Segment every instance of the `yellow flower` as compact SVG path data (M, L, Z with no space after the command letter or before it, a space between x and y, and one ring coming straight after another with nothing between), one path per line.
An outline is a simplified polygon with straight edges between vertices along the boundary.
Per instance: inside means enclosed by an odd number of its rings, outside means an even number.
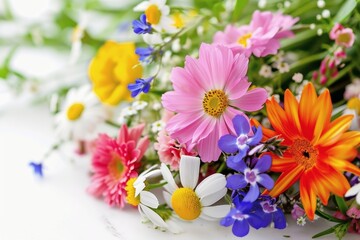
M138 78L142 77L143 68L139 63L139 57L135 53L135 44L131 42L121 43L117 43L113 41L107 41L98 51L97 55L92 60L89 67L89 77L93 84L93 90L103 104L116 105L123 100L130 101L131 99L131 93L127 88L129 83L133 83Z

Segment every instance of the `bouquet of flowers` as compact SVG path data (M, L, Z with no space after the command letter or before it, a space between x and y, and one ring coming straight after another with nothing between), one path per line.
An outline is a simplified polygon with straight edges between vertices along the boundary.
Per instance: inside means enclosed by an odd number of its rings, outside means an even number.
M138 1L129 5L121 14L132 17L116 28L121 38L97 38L88 33L85 21L74 21L74 27L70 62L75 65L84 53L81 49L91 46L95 51L88 66L88 81L57 89L51 93L51 110L54 114L57 142L50 151L58 150L67 141L75 145L78 155L89 154L92 169L88 192L113 207L122 208L126 205L137 207L142 218L159 229L177 233L184 231L179 225L178 221L192 221L199 218L218 221L220 225L231 228L234 236L243 237L249 233L250 226L256 229L271 227L282 230L288 226L284 215L291 213L292 220L303 226L305 222L323 218L336 224L329 229L320 230L316 237L334 233L340 240L347 232L360 233L360 174L358 149L360 142L360 68L357 61L360 57L360 8L357 0L306 1L246 0L176 2L163 0ZM30 164L36 174L42 177L45 158ZM4 78L10 74L21 78L4 65L0 72Z

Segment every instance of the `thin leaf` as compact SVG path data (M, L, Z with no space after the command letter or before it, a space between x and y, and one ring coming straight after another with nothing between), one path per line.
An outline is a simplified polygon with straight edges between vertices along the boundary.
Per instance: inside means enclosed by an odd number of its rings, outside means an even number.
M356 0L347 0L341 7L340 9L335 16L333 20L334 23L340 23L349 16L351 12L355 9L356 5L357 5Z
M338 224L330 228L319 233L314 235L314 236L311 237L314 238L322 237L322 236L330 234L334 232L336 227L341 226L339 225L343 225L341 224L342 223Z
M344 223L347 221L343 220L342 220L334 217L326 213L319 210L316 210L315 214L316 212L316 216L317 215L323 218L333 222Z
M237 21L240 17L243 11L247 4L248 4L249 0L237 0L236 2L232 16L232 21Z
M340 197L335 195L335 200L340 211L341 211L345 216L348 209L348 206L347 206L345 201L344 198Z

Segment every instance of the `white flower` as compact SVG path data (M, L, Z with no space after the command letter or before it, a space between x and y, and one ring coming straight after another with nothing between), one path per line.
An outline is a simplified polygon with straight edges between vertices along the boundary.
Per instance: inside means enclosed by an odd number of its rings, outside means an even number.
M129 107L126 107L122 110L121 115L125 117L130 116L136 115L137 114L137 110L136 108L132 106L127 106Z
M72 64L76 63L80 56L82 47L82 42L81 40L83 37L89 21L89 13L84 11L83 11L81 12L80 13L80 18L78 24L74 29L72 35L72 40L71 38L72 43L70 57L70 61L69 59L70 64Z
M259 75L265 77L265 78L269 78L272 77L273 74L272 71L271 67L268 65L264 64L263 66L262 64L260 71L259 70Z
M277 65L277 69L278 69L280 73L284 73L289 72L290 68L289 64L285 62L282 62Z
M161 109L162 107L161 103L159 102L155 102L152 107L154 111L155 109L156 111Z
M156 213L156 210L159 206L159 202L155 194L151 193L150 191L144 190L146 186L145 181L149 178L156 177L162 174L161 173L160 169L154 169L158 166L153 166L139 175L137 178L133 178L128 181L126 186L127 194L127 198L128 203L132 205L137 206L140 213L142 217L149 220L153 224L158 227L162 229L167 229L174 233L178 233L183 230L176 224L175 220L171 217L165 221L161 216Z
M170 7L166 5L166 0L150 0L148 1L144 1L139 4L135 6L134 11L146 12L145 13L147 22L151 24L152 28L161 33L162 32L164 31L168 33L173 33L177 31L176 27L173 25L173 21L169 15L170 11Z
M215 220L224 217L230 209L230 205L226 205L210 206L225 196L227 191L226 184L226 180L225 176L219 173L216 173L206 178L196 187L199 175L200 159L197 157L188 156L182 155L180 161L180 165L179 169L182 187L178 187L168 167L162 162L161 170L164 180L168 183L163 187L167 190L163 192L165 201L181 219L188 220L194 220L199 217L208 220Z
M329 10L328 9L324 9L322 12L322 17L325 18L329 18L331 14Z
M360 183L357 184L353 186L345 193L345 197L349 197L357 195L356 196L356 200L357 204L359 204L360 206Z
M151 124L151 131L154 133L160 132L165 126L165 124L162 120L158 120L160 121L157 121Z
M261 9L266 7L267 1L265 0L259 0L258 3L258 7Z
M148 104L147 102L139 100L140 101L135 101L132 103L132 107L133 107L137 110L141 110L145 108Z
M306 223L306 218L304 216L300 216L302 217L297 218L297 225L302 226L304 226Z
M317 30L317 35L320 36L323 34L323 30L320 28L318 29Z
M97 126L106 119L107 115L105 108L101 105L88 84L77 89L71 89L68 93L66 99L64 103L61 111L55 116L56 128L56 135L62 139L83 140L91 138Z
M314 23L311 23L309 26L310 29L314 30L316 26Z
M322 8L325 7L325 1L323 0L318 0L317 3L318 8Z
M144 42L148 44L149 45L155 45L164 43L164 42L160 34L158 33L154 33L150 34L144 34L142 35L143 37Z
M292 81L293 79L296 83L300 83L303 79L303 75L300 73L295 73L292 78Z

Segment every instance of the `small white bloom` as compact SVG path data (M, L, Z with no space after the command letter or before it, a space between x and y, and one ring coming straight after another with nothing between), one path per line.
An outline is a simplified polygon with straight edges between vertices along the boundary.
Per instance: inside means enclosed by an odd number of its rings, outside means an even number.
M267 0L259 0L258 3L258 7L261 9L265 8L267 3Z
M289 1L285 1L284 3L284 7L287 8L289 8L291 6L291 2Z
M153 110L155 110L156 111L161 109L162 107L161 103L159 102L155 102L152 106Z
M345 197L349 197L356 196L356 200L357 204L359 204L360 206L360 183L357 184L353 186L346 192Z
M152 45L163 44L164 42L160 34L158 33L153 33L151 34L144 34L142 35L144 42L148 44L148 45Z
M317 30L317 35L320 36L323 34L323 30L320 28L318 29Z
M177 53L178 52L181 50L180 39L178 38L179 39L175 39L172 43L171 47L173 52Z
M322 8L325 7L325 1L323 0L318 0L317 3L318 8Z
M72 43L70 57L70 61L69 59L70 64L73 64L77 62L80 56L82 48L82 41L81 41L84 36L84 33L88 25L89 19L89 13L85 11L81 11L80 14L78 25L74 28L72 35L72 40L71 38Z
M304 226L306 223L306 218L304 216L300 216L302 217L297 218L297 225L302 226Z
M94 137L92 135L98 125L106 119L107 113L105 109L99 102L97 98L91 90L90 85L86 85L77 89L71 89L67 95L61 111L55 116L56 128L56 135L62 139L69 140L85 140Z
M204 27L202 26L198 26L197 29L197 33L199 36L203 35L204 31Z
M285 62L282 62L278 64L277 69L278 69L280 73L284 73L289 72L290 68L289 64Z
M292 78L292 81L293 79L296 83L300 83L303 79L303 75L300 73L295 73Z
M329 18L331 14L329 10L328 9L324 9L322 12L322 17L325 18Z
M269 86L265 86L264 88L267 92L269 97L270 96L273 94L273 88Z
M259 75L265 77L265 78L269 78L272 77L273 73L272 72L271 66L264 64L263 66L262 64L260 71L259 70Z
M136 107L135 109L133 106L129 106L127 107L126 107L122 110L121 115L126 116L124 117L136 115L137 113Z
M132 103L132 107L133 107L137 110L139 111L140 110L144 109L148 104L147 102L139 100L140 101L135 101Z
M322 18L323 17L319 14L318 15L317 13L316 18L319 22Z
M163 121L159 120L160 121L157 121L151 124L151 131L154 133L160 132L165 126L165 123Z
M316 26L314 23L311 23L309 26L310 29L314 30Z

